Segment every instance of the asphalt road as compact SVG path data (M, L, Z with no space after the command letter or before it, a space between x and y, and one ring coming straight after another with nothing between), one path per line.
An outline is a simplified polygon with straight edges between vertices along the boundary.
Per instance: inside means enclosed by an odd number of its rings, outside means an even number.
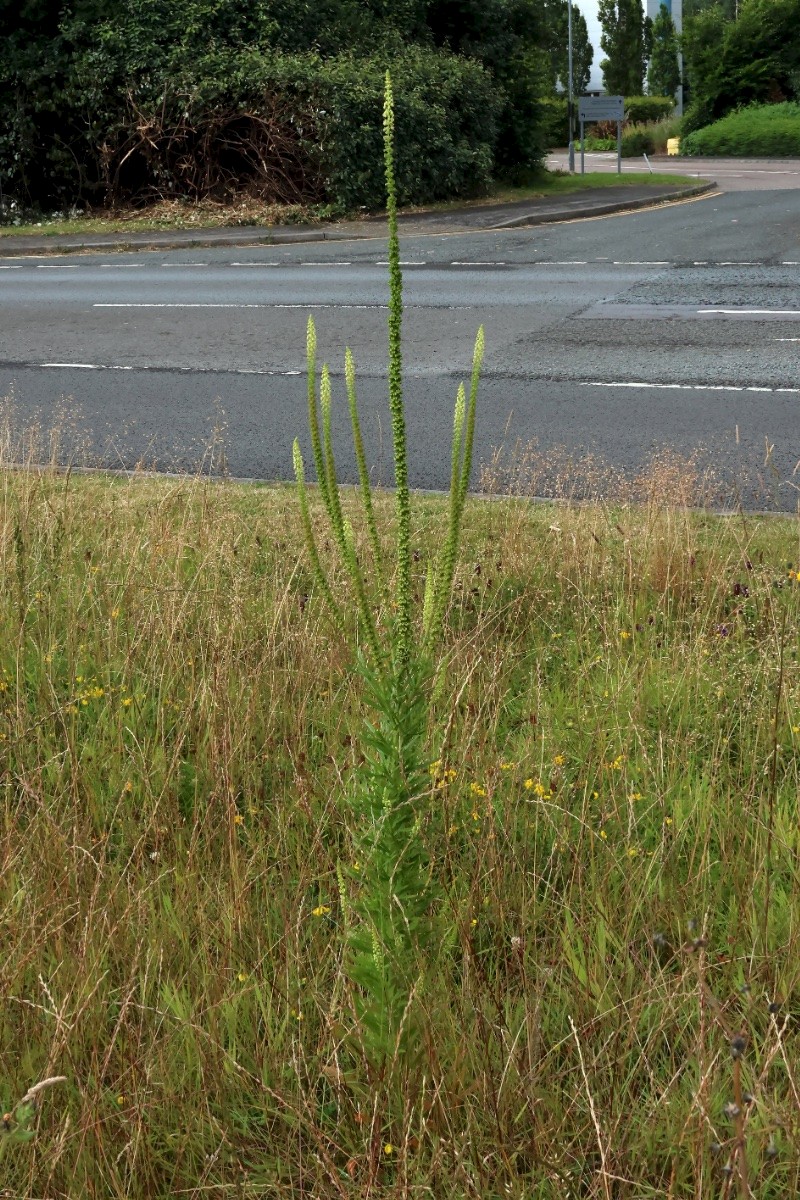
M720 479L720 498L740 495L749 506L795 508L800 480L800 339L800 187L732 191L676 206L560 225L404 239L406 391L413 486L436 488L448 485L448 441L455 387L468 372L475 329L485 324L487 350L476 443L476 486L481 463L535 445L535 491L581 490L583 474L597 481L599 461L631 475L665 447L687 456L698 450ZM338 405L334 425L343 478L354 478L341 376L344 346L351 345L358 365L365 437L376 480L391 483L385 368L387 284L384 240L282 246L4 260L0 266L0 394L14 395L7 411L17 433L32 423L60 430L62 455L109 466L155 465L164 469L226 468L236 477L289 478L292 440L297 433L307 449L304 368L305 324L310 311L317 322L321 357L331 362Z

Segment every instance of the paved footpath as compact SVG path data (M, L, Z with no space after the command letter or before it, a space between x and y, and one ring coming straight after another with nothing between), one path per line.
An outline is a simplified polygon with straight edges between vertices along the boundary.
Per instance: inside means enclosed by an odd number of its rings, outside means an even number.
M383 238L388 234L385 217L368 217L363 219L310 226L231 227L147 232L47 235L0 235L0 257L66 252L205 247L272 245ZM529 226L606 214L678 201L708 190L712 185L705 179L682 186L625 185L590 189L568 196L526 200L504 204L477 204L403 214L400 218L401 233L406 237L445 232L461 232Z

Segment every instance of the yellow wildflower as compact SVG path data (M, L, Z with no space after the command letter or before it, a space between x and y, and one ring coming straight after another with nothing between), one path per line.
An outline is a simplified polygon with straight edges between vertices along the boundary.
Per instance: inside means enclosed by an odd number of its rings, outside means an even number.
M566 760L564 754L557 754L553 759L553 764L557 766L563 766Z
M599 835L602 840L606 841L608 837L607 832L603 829L601 829Z
M242 825L244 822L244 818L242 814L236 813L234 817L234 825Z
M383 1148L383 1152L385 1156L391 1156L394 1152L395 1149L392 1143L387 1142Z
M471 793L477 796L482 797L486 797L486 790L479 784L475 782L470 783L470 789Z
M319 905L312 910L312 915L316 917L320 917L329 914L331 910L330 906L323 905Z

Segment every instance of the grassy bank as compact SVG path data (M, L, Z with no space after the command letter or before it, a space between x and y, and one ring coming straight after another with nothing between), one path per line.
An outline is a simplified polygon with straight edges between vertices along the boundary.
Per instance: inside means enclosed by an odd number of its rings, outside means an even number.
M0 238L15 235L45 235L152 232L227 227L267 227L275 225L313 225L332 220L330 208L322 206L264 205L250 199L244 198L237 202L225 204L164 201L148 208L106 212L100 211L67 217L60 213L43 216L39 219L22 221L18 224L0 224ZM483 198L471 202L462 200L428 206L437 210L569 194L590 188L626 185L633 183L661 186L694 184L697 180L674 174L655 174L635 178L610 176L599 172L573 176L544 171L527 187L512 187L500 184ZM409 208L403 211L410 213L429 210ZM363 217L363 212L352 216Z
M800 103L787 101L782 103L756 104L737 109L711 124L695 130L684 137L681 143L681 154L688 156L722 156L790 158L800 156Z
M337 863L356 869L344 796L359 786L362 683L314 595L292 490L177 481L17 473L0 476L0 777L2 796L0 1101L5 1109L47 1074L68 1077L43 1100L36 1140L0 1148L0 1190L13 1197L344 1197L527 1198L736 1196L731 1139L744 1138L755 1195L778 1199L800 1189L798 861L800 544L796 520L709 517L663 506L532 506L520 500L471 503L445 650L450 659L436 713L424 832L440 894L438 952L419 972L420 1065L399 1102L365 1067L352 997L342 974L343 909ZM442 501L416 499L413 549L417 591L447 521ZM379 532L389 537L393 510L379 497ZM333 589L349 594L331 556Z

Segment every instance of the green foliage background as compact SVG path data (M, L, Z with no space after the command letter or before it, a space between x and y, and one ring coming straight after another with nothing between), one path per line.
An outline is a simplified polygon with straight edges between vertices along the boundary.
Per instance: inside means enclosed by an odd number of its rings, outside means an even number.
M735 20L729 19L724 5L713 5L701 10L685 22L682 44L690 97L683 127L687 133L707 125L739 107L755 103L778 103L800 99L800 0L743 0Z
M644 14L642 0L598 0L598 15L602 28L601 47L606 57L600 63L605 89L609 94L642 95L645 69L649 53L652 23Z
M397 85L398 187L401 204L482 192L497 170L536 169L547 146L541 99L553 89L551 56L557 7L542 0L488 0L481 4L450 0L322 0L312 7L301 0L189 0L177 6L165 0L31 0L0 0L0 175L4 196L43 206L145 201L166 196L221 197L243 187L269 201L324 203L340 210L381 204L380 97L384 71L390 66Z
M773 105L753 105L733 112L708 126L690 133L681 143L681 153L688 155L739 155L788 157L800 155L800 102L787 102Z
M674 96L680 86L681 76L678 58L678 41L675 27L671 14L663 2L653 22L652 37L652 52L647 71L647 81L649 93L656 96Z

